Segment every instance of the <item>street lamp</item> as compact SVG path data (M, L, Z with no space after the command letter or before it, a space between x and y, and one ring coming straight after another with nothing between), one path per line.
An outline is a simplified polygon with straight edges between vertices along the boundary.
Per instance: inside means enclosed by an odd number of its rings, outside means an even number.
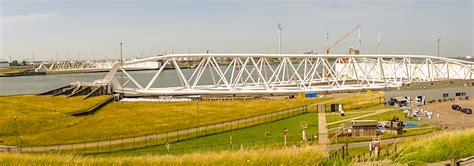
M437 40L437 47L438 45L437 50L437 54L439 58L440 55L440 41L443 39L439 38Z
M123 70L123 44L121 41L120 46L120 69ZM120 80L123 85L124 85L123 75L123 71L121 71L121 80Z
M199 137L199 125L200 127L199 120L199 101L196 101L196 105L197 117L197 134Z
M17 125L18 127L17 122L17 117L16 116L12 117L14 118L15 132L15 133L17 137L16 142L17 151L18 153L19 141L19 136L18 129Z

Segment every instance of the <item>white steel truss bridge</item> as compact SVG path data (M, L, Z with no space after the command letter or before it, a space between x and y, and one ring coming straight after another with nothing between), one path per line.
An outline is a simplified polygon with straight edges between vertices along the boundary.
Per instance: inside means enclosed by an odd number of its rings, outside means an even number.
M473 79L473 62L441 57L422 55L358 55L336 54L173 54L123 62L122 66L151 62L161 61L163 65L159 69L150 71L148 76L122 68L120 63L116 63L106 76L101 82L110 84L114 92L138 95L172 95L215 94L267 94L313 92L324 92L354 90L379 89L399 87L405 84L415 82L426 82L453 79ZM194 59L193 66L185 65L178 59Z
M115 63L120 63L120 60L111 59L109 60L78 60L64 61L60 61L44 62L40 64L40 66L35 69L35 71L42 72L75 71L88 71L92 72L97 71L107 71L111 69ZM156 69L160 67L158 62L149 61L135 64L124 65L123 68L130 70Z

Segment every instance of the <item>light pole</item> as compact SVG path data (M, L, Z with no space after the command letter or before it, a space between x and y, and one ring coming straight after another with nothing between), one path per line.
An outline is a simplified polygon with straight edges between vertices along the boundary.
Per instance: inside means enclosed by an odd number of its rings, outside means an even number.
M19 140L19 144L18 146L17 144L18 150L18 152L21 152L22 150L20 146L19 145L21 145L22 141L22 136L18 136Z
M120 43L120 65L122 68L123 62L123 54L122 50L123 46L123 43Z
M122 50L123 46L123 44L121 41L120 46L120 66L121 70L122 70L123 70L123 51L122 53L123 48ZM121 71L121 83L123 84L124 83L123 78L123 72L124 71Z
M196 101L196 105L197 117L197 134L199 137L199 125L200 127L199 120L199 101Z
M14 118L15 132L15 133L17 137L16 142L17 151L18 153L19 143L19 136L18 129L17 125L18 127L17 122L17 117L16 116L12 117Z
M439 58L440 55L440 44L441 38L438 38L437 41L437 54Z

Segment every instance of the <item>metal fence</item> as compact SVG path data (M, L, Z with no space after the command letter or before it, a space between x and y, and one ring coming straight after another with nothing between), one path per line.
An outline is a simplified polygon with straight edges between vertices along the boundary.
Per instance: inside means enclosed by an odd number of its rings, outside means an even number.
M40 152L69 153L92 154L107 153L134 150L155 146L159 149L159 147L164 147L168 144L211 135L227 132L269 123L314 111L314 112L329 111L331 103L319 104L303 105L299 107L293 108L271 113L259 115L247 118L242 118L234 120L216 123L209 125L187 128L181 128L163 133L158 133L134 137L122 138L110 140L79 143L26 147L22 147L20 142L20 147L0 147L0 151L9 152L22 152L33 153ZM229 142L206 145L201 145L189 147L173 147L169 153L179 152L183 153L192 149L219 149L234 148L234 146L229 146ZM360 109L378 105L383 103L383 98L374 98L359 102L354 102L338 103L344 105L344 109ZM239 140L243 147L249 148L262 145L265 146L271 137L266 138L247 140Z
M124 156L132 155L130 156L149 154L159 155L170 154L183 154L192 152L221 151L246 150L250 149L281 148L285 147L290 148L299 148L303 144L313 144L316 139L314 138L314 134L311 134L306 141L302 141L302 135L297 135L287 136L287 143L285 144L283 136L266 136L262 138L254 139L239 140L235 140L229 139L229 141L223 142L219 142L207 144L198 144L191 146L183 146L172 144L157 145L152 148L138 149L131 152L126 152L118 154ZM100 152L105 155L111 154L108 152Z
M349 144L347 143L340 148L334 151L329 154L329 159L341 159L351 161L361 162L377 160L382 158L391 157L389 156L397 157L398 154L399 156L400 151L397 146L398 141L396 141L383 146L381 146L375 148L375 146L371 148L367 145L367 149L369 149L369 152L366 152L354 154L350 155Z
M32 153L37 152L51 152L58 153L60 152L89 154L94 153L105 153L130 150L139 149L152 146L163 146L169 143L178 142L191 139L227 132L250 127L268 123L304 114L314 110L317 107L304 105L303 106L272 113L234 120L196 127L188 128L177 128L176 130L163 133L159 133L135 137L114 139L105 141L97 141L82 143L65 144L27 147L1 147L0 151L15 152L17 151L22 152L28 152ZM214 147L219 145L210 145Z

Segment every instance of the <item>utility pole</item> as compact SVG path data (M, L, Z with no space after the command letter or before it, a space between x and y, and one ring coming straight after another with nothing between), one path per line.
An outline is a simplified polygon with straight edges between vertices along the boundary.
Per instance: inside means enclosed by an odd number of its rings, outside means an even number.
M440 44L441 38L438 38L437 41L438 46L437 44L438 47L437 48L437 54L439 58L440 56Z

